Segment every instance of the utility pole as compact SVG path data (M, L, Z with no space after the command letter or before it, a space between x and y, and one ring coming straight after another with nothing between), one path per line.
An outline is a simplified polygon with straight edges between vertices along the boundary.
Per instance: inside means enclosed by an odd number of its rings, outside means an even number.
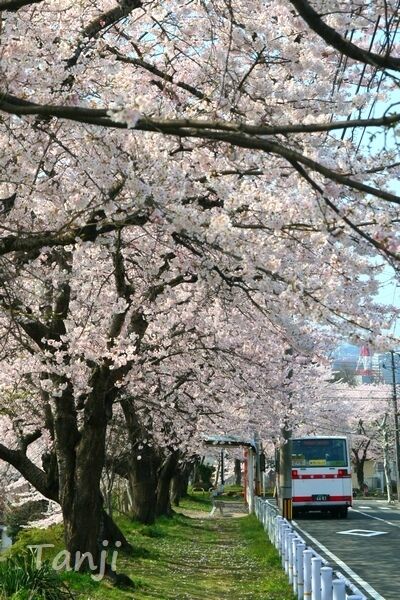
M283 443L280 447L279 458L279 507L282 515L285 519L290 520L292 519L292 443L291 441L292 433L287 424L285 424L281 429L281 435L283 439Z
M292 444L291 440L292 436L292 432L289 423L289 418L286 418L281 429L281 435L283 442L280 447L279 458L279 506L282 516L286 519L290 521L293 513L292 506ZM290 347L285 350L284 354L291 358L294 350ZM290 369L287 376L288 382L293 376L293 369ZM291 407L291 400L287 409L290 411ZM289 401L292 393L288 391Z
M260 443L259 436L258 432L254 432L254 436L255 454L256 465L255 488L255 493L257 496L261 495L261 476L260 453Z
M224 485L225 483L224 470L224 450L222 447L220 456L221 466L221 485Z
M399 423L399 419L397 399L397 387L395 365L394 355L395 353L394 351L390 351L391 357L392 374L393 394L393 408L394 416L395 438L395 445L396 467L396 476L397 498L400 502L400 446Z

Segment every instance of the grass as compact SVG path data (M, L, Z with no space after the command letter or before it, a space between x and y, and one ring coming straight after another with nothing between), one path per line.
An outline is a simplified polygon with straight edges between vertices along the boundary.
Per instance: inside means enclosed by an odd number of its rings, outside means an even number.
M262 529L254 516L246 516L234 519L209 519L205 513L211 509L208 494L193 494L182 502L182 509L194 511L195 519L178 513L172 518L161 518L153 526L144 526L124 518L119 520L119 524L135 548L132 557L120 553L117 563L118 572L125 573L134 581L135 589L117 589L107 580L97 584L89 576L68 572L62 576L80 600L160 600L294 600L274 547L268 542ZM62 544L60 529L53 528L44 532L58 548ZM31 544L36 532L30 531L29 538Z
M211 512L211 507L210 492L193 492L185 498L180 500L180 508L187 510L203 512Z
M5 599L20 600L67 600L71 598L70 592L60 576L48 563L43 563L38 569L33 554L29 552L16 556L10 556L4 561L0 562L0 597Z

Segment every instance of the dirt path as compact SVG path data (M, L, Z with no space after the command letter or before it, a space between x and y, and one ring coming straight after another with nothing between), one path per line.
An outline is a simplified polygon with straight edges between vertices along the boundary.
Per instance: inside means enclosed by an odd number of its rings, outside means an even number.
M167 526L167 534L151 541L150 555L136 563L135 572L129 573L135 580L138 576L142 583L132 597L136 600L293 600L274 548L267 541L264 533L255 518L238 512L238 517L210 518L208 513L193 511L183 511Z

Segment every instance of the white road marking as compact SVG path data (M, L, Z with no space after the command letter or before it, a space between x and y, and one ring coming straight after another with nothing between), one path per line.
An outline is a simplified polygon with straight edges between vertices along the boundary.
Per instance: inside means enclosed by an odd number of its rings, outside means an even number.
M369 530L355 529L351 529L353 530L340 531L336 532L337 534L346 535L354 535L364 537L372 537L380 535L387 534L388 532L377 531Z
M390 507L387 507L382 506L378 507L380 510L391 510Z
M361 506L358 508L365 509L372 509L372 507L370 506Z
M358 575L345 563L318 541L301 528L298 525L295 521L291 521L301 533L307 537L308 537L311 542L317 546L357 583L356 584L361 587L375 600L385 600L385 598L381 595L369 584Z
M354 508L350 508L350 510L351 510L358 513L363 515L369 518L377 520L398 528L400 527L400 524L397 524L384 519L364 512L356 509Z

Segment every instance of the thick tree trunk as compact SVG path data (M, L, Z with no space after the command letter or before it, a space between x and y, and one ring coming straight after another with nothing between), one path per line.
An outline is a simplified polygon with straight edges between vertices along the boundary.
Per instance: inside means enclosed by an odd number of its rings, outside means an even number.
M181 496L181 478L182 476L179 470L172 478L171 481L171 491L170 489L171 497L171 503L174 507L175 506L179 507Z
M138 443L151 438L151 431L143 426L135 408L135 405L132 399L123 399L121 403L129 436L132 452L131 456L128 463L128 471L126 475L129 485L129 491L131 503L131 517L134 519L146 524L150 524L154 522L156 516L157 498L157 473L160 463L160 458L154 445L144 444L140 454L140 460L136 455L136 448Z
M235 484L239 486L241 485L241 463L240 459L235 459L234 474L235 472Z
M9 450L0 444L0 458L4 460L15 467L31 485L47 498L59 503L58 480L58 474L56 457L54 452L48 453L42 456L43 467L43 471L28 459L23 452L14 450ZM124 549L131 549L131 546L121 531L109 515L104 510L101 519L103 524L104 538L113 544L117 541L121 542Z
M80 563L79 557L86 552L92 557L92 564L98 565L102 544L103 503L100 488L101 475L105 457L105 441L107 424L106 393L107 378L105 367L96 367L91 378L92 390L85 403L83 425L79 433L77 427L77 417L72 394L65 394L56 403L55 427L59 480L59 495L64 521L64 534L66 547L71 557L71 566L84 570L91 567L89 560Z
M157 474L158 458L153 448L146 447L142 449L141 460L132 457L130 461L128 478L131 500L131 517L141 523L150 524L154 522L156 515L157 493Z
M161 516L163 515L168 516L172 514L172 510L170 500L170 487L172 478L176 470L178 462L178 452L174 452L167 457L159 471L157 490L157 496L156 515Z
M189 476L192 469L192 464L188 463L184 463L182 466L178 467L173 476L171 482L171 502L173 506L179 506L180 500L185 497L188 493L188 488Z
M115 545L116 541L121 543L121 548L127 551L132 550L132 546L127 540L122 532L116 524L114 520L109 516L107 512L103 511L102 518L103 532L103 536L104 540L108 540L111 545Z

